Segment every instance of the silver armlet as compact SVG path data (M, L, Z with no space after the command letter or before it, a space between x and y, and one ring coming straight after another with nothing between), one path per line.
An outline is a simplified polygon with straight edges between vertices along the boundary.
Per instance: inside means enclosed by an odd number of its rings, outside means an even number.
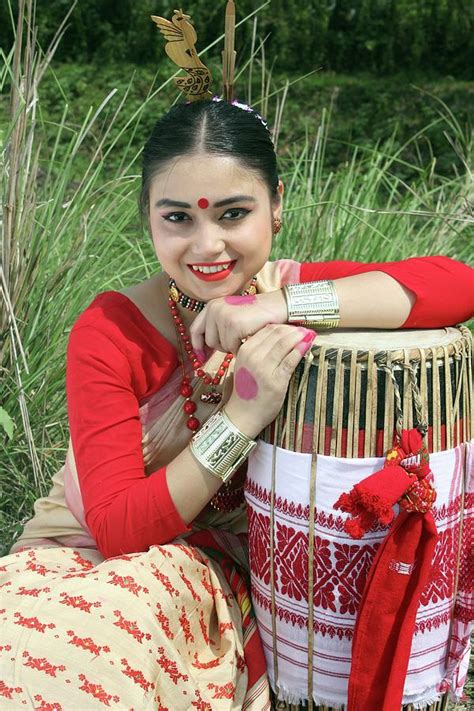
M224 411L220 410L209 418L201 428L190 440L190 447L193 454L200 464L224 483L228 481L241 465L258 443L251 439L238 430L226 415Z
M285 285L283 291L287 303L288 313L288 323L300 324L306 326L329 329L337 328L339 323L339 304L337 295L332 281L323 280L311 282Z

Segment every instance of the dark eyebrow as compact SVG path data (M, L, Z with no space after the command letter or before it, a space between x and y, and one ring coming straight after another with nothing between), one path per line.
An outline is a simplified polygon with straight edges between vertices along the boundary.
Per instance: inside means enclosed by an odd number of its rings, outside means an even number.
M155 207L158 208L164 206L168 207L172 207L191 208L190 204L183 202L167 199L161 199L155 203Z
M256 202L255 198L251 196L242 195L238 195L233 197L224 199L214 203L213 207L221 207L238 202Z

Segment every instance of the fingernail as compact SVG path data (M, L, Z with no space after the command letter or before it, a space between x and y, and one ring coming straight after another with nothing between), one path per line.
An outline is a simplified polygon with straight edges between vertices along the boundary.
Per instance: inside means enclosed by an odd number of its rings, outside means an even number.
M310 348L317 334L314 330L307 329L305 334L299 343L296 344L296 348L300 351L301 355L305 355Z
M307 331L305 335L302 340L302 342L308 343L313 341L317 335L316 332L310 329L307 329Z
M297 327L299 332L308 340L311 338L314 338L317 334L314 330L306 328L302 326L298 326L300 327Z

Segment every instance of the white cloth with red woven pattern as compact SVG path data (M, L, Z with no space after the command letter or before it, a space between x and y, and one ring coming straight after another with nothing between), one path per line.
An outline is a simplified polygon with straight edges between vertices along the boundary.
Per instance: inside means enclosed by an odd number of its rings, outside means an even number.
M308 680L308 553L309 489L312 455L276 448L276 476L274 513L275 607L277 674L275 679L270 566L270 505L273 445L260 441L249 460L246 494L248 509L253 602L265 651L270 682L281 699L295 703L307 698ZM467 673L474 604L472 550L474 510L474 440L449 451L430 454L430 463L435 479L437 498L433 512L440 537L435 552L431 581L422 595L402 702L420 706L438 699L448 688L456 699L461 696ZM354 624L366 577L377 548L388 529L380 526L359 540L351 539L342 527L346 516L332 508L340 494L383 466L384 458L346 459L317 455L314 560L314 619L313 698L316 703L338 706L346 704ZM400 574L410 574L401 561L391 561ZM456 604L453 599L458 555L459 563Z

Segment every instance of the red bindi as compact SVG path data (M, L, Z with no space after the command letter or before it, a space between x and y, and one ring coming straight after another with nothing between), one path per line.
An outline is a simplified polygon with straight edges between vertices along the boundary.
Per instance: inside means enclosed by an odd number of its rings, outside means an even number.
M200 198L197 203L199 208L204 209L208 208L209 206L209 201L205 198Z

